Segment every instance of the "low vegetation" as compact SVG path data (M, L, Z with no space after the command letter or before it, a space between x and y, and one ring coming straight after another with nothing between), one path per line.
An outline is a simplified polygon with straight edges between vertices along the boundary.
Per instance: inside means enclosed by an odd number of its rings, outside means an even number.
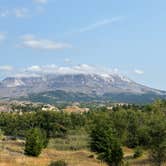
M29 130L28 131L26 135L25 153L27 155L34 156L38 157L36 156L39 156L43 148L46 148L48 143L45 131L40 130L42 129L37 128L33 128Z
M8 136L6 139L10 136L10 138L14 138L23 141L20 153L18 150L12 149L12 153L17 154L24 155L24 153L31 156L39 156L38 160L48 155L48 158L44 165L48 165L53 161L62 160L66 161L69 165L75 166L78 164L93 161L95 164L87 164L97 166L95 163L102 162L105 164L113 166L128 165L136 165L139 161L139 165L149 165L164 166L166 159L166 101L161 101L159 100L150 105L142 106L129 105L121 106L108 110L104 107L100 108L91 108L91 111L80 114L76 113L67 114L69 113L50 111L35 111L31 110L30 113L26 112L22 114L16 113L0 113L0 127L2 135ZM77 164L70 164L74 161L67 160L67 156L71 158L72 154L80 158ZM78 153L86 154L85 160L81 160L82 155L77 156ZM4 149L9 152L13 146L13 145ZM66 155L61 158L55 156L61 156L61 151ZM6 140L3 137L2 145L4 145ZM90 153L89 150L90 150L96 153ZM1 160L6 157L1 156Z
M48 146L48 148L53 148L57 150L65 151L88 150L89 150L89 139L90 139L88 134L84 129L80 128L79 130L72 130L68 131L68 133L66 137L62 138L54 138L50 139Z
M137 147L134 151L134 155L133 156L134 158L138 158L142 156L143 155L143 151L141 147Z
M49 166L68 166L66 162L62 160L57 160L59 161L54 161L49 164Z
M113 166L117 166L122 164L123 154L123 152L119 141L114 130L110 124L108 120L103 121L103 119L100 119L92 130L91 133L90 138L91 136L90 147L91 145L91 150L98 153L100 159L108 163L108 165Z

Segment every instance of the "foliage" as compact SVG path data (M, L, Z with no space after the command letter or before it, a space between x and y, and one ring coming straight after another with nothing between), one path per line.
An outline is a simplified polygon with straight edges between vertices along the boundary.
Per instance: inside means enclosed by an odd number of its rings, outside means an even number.
M1 141L4 137L4 133L0 128L0 139Z
M142 156L143 155L143 151L141 147L137 147L134 152L133 158L138 158Z
M123 157L123 153L117 138L112 128L107 121L101 120L103 121L99 121L94 128L91 133L91 140L90 144L92 151L96 152L99 154L99 158L102 160L106 161L109 165L113 165L118 166L121 164Z
M150 153L150 157L153 163L157 166L161 166L166 160L166 120L162 113L155 113L150 121L149 126L150 126L149 130L150 140L150 147L149 145Z
M41 130L37 128L32 128L34 129L30 129L27 133L26 140L25 150L25 154L32 156L39 156L42 150L46 145L46 139L45 134L44 136Z
M42 143L42 148L47 146L49 138L51 140L49 146L59 149L70 150L76 150L86 148L89 140L89 136L91 137L90 146L92 150L98 153L101 158L110 163L112 163L112 156L117 153L118 154L113 158L116 159L116 156L121 156L121 145L126 146L132 148L136 148L136 155L138 152L137 147L145 148L149 150L150 154L151 161L155 164L161 165L166 159L166 101L158 100L152 104L144 105L130 105L116 106L110 111L102 104L96 103L91 105L91 107L89 102L87 105L90 109L90 111L85 113L79 114L68 114L61 111L59 112L50 111L46 112L42 111L37 111L29 106L21 115L18 113L0 113L0 128L4 133L4 135L8 135L14 137L19 137L23 138L27 137L26 133L32 131L32 127L39 130L37 138L39 138L41 133L44 141ZM34 135L33 131L28 137L35 142Z
M57 102L78 102L76 101L81 102L85 102L99 100L102 98L94 94L92 95L87 94L83 93L75 92L68 92L61 90L55 90L57 91L41 92L43 93L33 94L29 94L29 96L22 100L26 100L25 99L29 101L36 102L40 102L48 104L48 103L51 104L55 104Z
M65 161L61 160L57 161L55 161L51 162L49 166L67 166L67 163Z

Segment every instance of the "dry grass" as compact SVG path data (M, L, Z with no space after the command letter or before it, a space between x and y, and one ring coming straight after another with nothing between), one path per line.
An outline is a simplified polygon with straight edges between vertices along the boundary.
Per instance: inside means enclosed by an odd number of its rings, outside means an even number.
M106 166L106 164L102 163L93 157L89 157L93 155L93 154L87 151L81 150L83 151L77 151L73 152L69 151L57 151L54 149L44 149L42 153L38 158L25 156L23 153L23 143L18 142L14 141L5 141L7 142L3 142L3 146L1 146L0 155L0 166L48 166L51 161L61 160L62 159L66 161L69 165L70 166Z
M68 136L64 138L58 138L50 139L48 146L50 148L56 149L62 151L69 151L84 150L86 149L87 150L89 149L88 145L89 139L88 134L83 130L78 130L80 131L75 132L77 131L72 132L74 131L69 131Z
M49 148L45 149L39 157L29 157L24 155L24 142L16 141L2 141L4 142L0 142L0 166L47 166L49 165L51 161L64 160L68 163L69 166L108 166L104 163L102 163L98 160L97 160L95 155L87 150L71 151L58 151L52 148ZM143 156L137 159L133 159L133 150L125 147L123 149L125 155L124 156L124 162L126 163L128 162L130 166L149 166L152 164L149 164L147 152L146 153L145 151Z
M148 159L148 154L147 152L143 152L145 153L140 157L135 159L134 157L133 159L134 152L133 150L125 147L124 149L123 147L124 155L124 159L125 163L127 163L131 166L151 166L151 165Z

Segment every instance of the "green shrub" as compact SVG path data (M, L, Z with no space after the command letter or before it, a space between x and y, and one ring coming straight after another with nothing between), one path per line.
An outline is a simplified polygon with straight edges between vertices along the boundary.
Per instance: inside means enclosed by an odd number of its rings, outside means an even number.
M157 166L166 165L164 164L166 161L166 118L163 113L157 112L156 112L151 120L149 128L150 142L150 144L149 148L150 152L149 156L152 163L153 164Z
M122 162L123 156L123 152L121 146L115 133L108 121L105 121L102 119L104 121L98 122L94 128L93 130L92 128L91 137L90 146L92 151L97 152L99 156L98 158L108 163L109 166L120 166Z
M67 166L67 163L65 161L61 160L57 161L52 161L49 166Z
M138 147L137 147L134 152L133 158L138 158L142 156L143 155L143 151L142 148Z
M25 154L32 156L39 156L43 148L45 148L46 145L45 134L43 135L42 131L38 128L32 128L34 129L30 129L27 133L26 138L25 150Z
M4 138L4 133L0 128L0 140L3 140Z
M124 163L124 166L130 166L129 162L127 161L128 162Z

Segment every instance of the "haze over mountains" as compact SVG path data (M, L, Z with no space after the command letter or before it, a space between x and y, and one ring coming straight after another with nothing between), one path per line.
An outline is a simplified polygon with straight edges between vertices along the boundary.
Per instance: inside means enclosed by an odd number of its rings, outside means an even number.
M41 102L51 101L95 101L100 100L106 101L110 100L118 102L141 103L146 102L150 102L158 98L165 98L166 92L164 91L153 89L137 83L124 76L116 71L112 71L98 68L86 65L82 65L71 67L58 67L54 65L44 67L34 66L29 68L20 74L17 73L13 76L7 77L0 82L0 98L17 98L24 97L24 99L29 100Z

